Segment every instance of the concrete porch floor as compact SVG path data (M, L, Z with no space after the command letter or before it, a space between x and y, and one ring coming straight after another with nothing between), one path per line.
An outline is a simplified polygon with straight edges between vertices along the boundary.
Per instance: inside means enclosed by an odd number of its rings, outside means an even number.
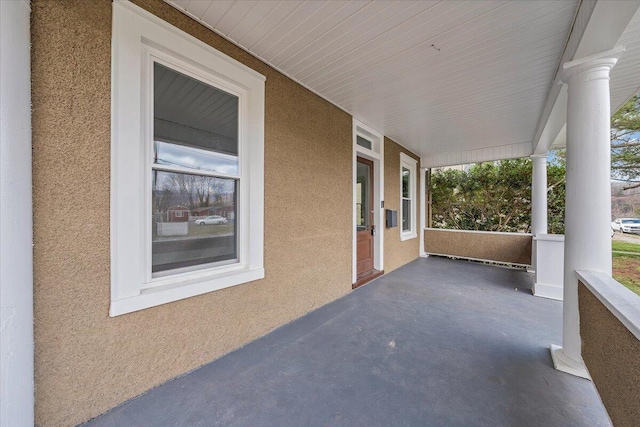
M431 257L417 260L193 372L158 387L89 422L89 426L531 426L609 426L610 422L592 382L553 370L548 345L561 343L562 302L533 297L530 292L531 276L524 272L441 258Z

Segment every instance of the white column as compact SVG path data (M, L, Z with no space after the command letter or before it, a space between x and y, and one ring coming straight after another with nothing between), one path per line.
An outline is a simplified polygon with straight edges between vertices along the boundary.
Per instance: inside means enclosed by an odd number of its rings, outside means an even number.
M1 315L0 348L0 426L34 426L34 378L32 248L31 122L30 85L30 6L28 1L0 1L0 311Z
M610 180L610 106L609 73L625 48L618 48L564 64L561 78L568 86L566 192L564 287L563 300L563 338L562 347L550 346L555 368L579 376L589 378L581 356L578 302L578 280L575 270L585 270L599 272L611 275L612 268L610 226L610 205L611 201Z
M535 280L533 290L533 295L541 297L562 300L562 256L550 260L548 255L552 250L548 246L547 239L554 236L547 236L548 228L547 174L547 153L532 155L532 187L531 220L531 232L533 236L532 247L532 259L531 264L535 274ZM562 250L561 242L559 248L553 248Z
M532 204L531 227L531 233L535 236L538 234L546 234L548 227L547 212L548 208L547 197L547 155L531 155L533 165L532 176Z
M422 257L426 257L425 249L424 244L424 230L426 226L426 211L427 197L426 186L427 168L420 168L420 176L419 180L420 186L420 228L419 239L420 237L419 248L419 255Z

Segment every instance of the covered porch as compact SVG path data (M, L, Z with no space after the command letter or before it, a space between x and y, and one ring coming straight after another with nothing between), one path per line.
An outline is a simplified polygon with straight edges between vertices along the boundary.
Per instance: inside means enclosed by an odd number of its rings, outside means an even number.
M561 342L562 302L531 296L532 276L523 271L437 257L417 260L197 370L154 389L89 422L89 426L135 425L140 426L170 425L177 426L214 425L311 426L400 425L549 426L553 425L596 426L611 425L607 414L591 381L555 370L548 349L549 342Z
M639 90L640 1L303 1L125 0L97 2L2 1L1 195L2 425L158 425L609 425L636 425L640 412L640 301L611 279L610 212L610 117L615 108ZM449 232L440 242L425 221L425 185L429 168L523 157L533 158L531 235L519 236L518 252L499 236ZM234 255L160 273L153 272L153 196L161 193L150 184L154 170L230 181L249 191L216 190L219 197L240 194ZM519 258L498 261L533 267L538 275L552 265L536 253L549 239L546 216L546 159L550 148L567 146L566 239L553 257L559 285L546 290L561 301L532 297L532 285L554 285L523 271L429 256L448 252L429 245L457 243L464 250L486 247ZM156 64L195 80L203 97L213 89L226 94L229 117L215 103L189 114L194 123L232 120L230 135L199 128L180 141L155 134L157 99L196 106L184 86L156 92ZM201 135L208 135L206 153L230 155L240 174L210 170L200 164L161 164L151 154L162 137L187 152ZM364 252L383 277L352 293L357 277L357 231L371 233ZM369 223L359 223L357 162L359 157L373 163L368 188ZM232 153L222 151L221 137L234 139ZM488 260L483 254L465 253L469 259ZM173 124L189 128L180 113Z

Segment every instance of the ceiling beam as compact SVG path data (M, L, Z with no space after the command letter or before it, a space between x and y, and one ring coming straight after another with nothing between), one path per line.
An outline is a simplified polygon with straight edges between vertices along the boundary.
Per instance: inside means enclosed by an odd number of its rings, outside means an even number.
M583 0L580 5L562 57L558 65L556 73L548 95L546 103L534 137L532 151L536 154L545 154L554 143L558 144L557 138L563 139L562 131L566 123L567 94L566 85L561 84L559 72L563 63L577 59L614 48L640 6L640 1L610 0Z
M512 144L462 151L439 153L421 157L421 168L429 168L476 163L488 161L517 158L528 156L531 154L531 141Z

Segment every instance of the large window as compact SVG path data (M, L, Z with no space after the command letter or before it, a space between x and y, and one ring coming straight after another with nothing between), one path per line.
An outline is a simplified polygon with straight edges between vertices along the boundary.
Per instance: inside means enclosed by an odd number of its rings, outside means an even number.
M154 94L152 189L152 277L213 266L219 263L237 260L236 202L240 179L238 164L238 138L239 108L238 97L160 64L154 61L153 77Z
M263 235L264 77L130 3L114 2L112 102L112 294L111 315L117 315L263 278Z
M400 234L401 240L405 240L417 237L416 222L416 199L417 161L404 153L400 153L400 201L401 225Z

